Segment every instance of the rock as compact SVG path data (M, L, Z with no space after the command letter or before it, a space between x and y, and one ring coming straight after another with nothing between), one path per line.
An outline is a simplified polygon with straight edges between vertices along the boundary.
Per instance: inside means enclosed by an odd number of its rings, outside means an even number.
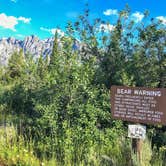
M0 65L7 65L8 61L10 57L13 53L14 52L18 52L22 49L24 53L25 54L29 53L30 54L35 58L33 59L39 58L41 54L44 57L51 54L53 45L54 38L53 37L43 40L41 40L37 37L33 35L27 37L23 40L19 40L12 37L8 38L4 38L0 39Z

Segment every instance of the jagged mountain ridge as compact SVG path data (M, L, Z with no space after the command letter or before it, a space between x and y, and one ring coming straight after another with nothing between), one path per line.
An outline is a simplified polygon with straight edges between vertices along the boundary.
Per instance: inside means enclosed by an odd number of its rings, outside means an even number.
M45 57L46 55L50 55L52 51L54 39L53 37L47 39L41 40L37 37L33 35L27 37L23 40L16 39L12 37L8 38L4 38L0 39L0 65L7 65L8 61L8 60L13 53L13 52L17 52L21 50L22 49L24 53L29 53L35 57L33 58L37 58L41 55Z

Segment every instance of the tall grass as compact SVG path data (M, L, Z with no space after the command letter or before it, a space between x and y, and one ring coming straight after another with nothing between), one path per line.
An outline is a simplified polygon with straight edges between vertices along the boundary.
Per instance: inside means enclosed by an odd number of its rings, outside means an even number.
M9 165L30 166L36 166L40 165L40 161L34 155L33 146L31 142L27 143L22 136L18 136L17 133L16 128L15 130L14 126L1 126L0 129L0 158L3 162L3 164L7 165L11 166Z
M166 151L165 147L163 147L158 150L156 148L152 149L151 142L147 139L144 141L141 154L141 162L139 162L137 155L132 151L130 139L119 136L109 129L104 131L100 131L96 138L97 138L96 142L91 142L90 144L85 142L78 142L78 140L72 140L72 132L70 131L67 132L68 134L66 138L61 142L63 140L59 140L59 147L55 147L51 153L52 154L49 158L46 150L48 145L41 142L37 144L31 139L25 139L22 135L18 135L17 129L12 125L2 125L0 128L0 165L15 166L69 166L164 166L164 155ZM36 149L36 147L40 147L43 151L42 155L38 156ZM57 138L52 141L52 145L56 144ZM59 152L58 149L61 149L61 154L56 154Z

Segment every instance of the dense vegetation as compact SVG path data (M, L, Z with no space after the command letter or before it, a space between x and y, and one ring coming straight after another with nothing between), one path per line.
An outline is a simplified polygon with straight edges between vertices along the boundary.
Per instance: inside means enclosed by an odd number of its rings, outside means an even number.
M110 24L98 19L93 22L89 22L89 11L85 9L85 13L74 23L68 23L66 29L66 36L61 37L56 32L53 50L51 57L41 57L37 60L28 54L24 56L23 52L13 53L7 66L0 69L0 120L1 124L0 131L0 165L13 165L26 166L48 165L79 166L83 165L106 166L122 166L139 165L137 158L131 148L131 141L127 136L127 122L118 121L111 118L110 103L110 89L111 85L143 86L146 87L166 87L166 41L165 39L166 35L165 26L160 22L154 19L149 20L148 16L148 12L145 12L144 23L136 23L129 18L130 10L127 6L124 11L120 12L116 23L112 31L107 30L105 27ZM142 165L164 166L166 162L166 128L163 126L152 126L148 126L148 136L144 143L144 150L142 153ZM80 41L82 47L81 51L74 47L75 38ZM101 24L106 26L99 28ZM59 38L62 45L59 45Z

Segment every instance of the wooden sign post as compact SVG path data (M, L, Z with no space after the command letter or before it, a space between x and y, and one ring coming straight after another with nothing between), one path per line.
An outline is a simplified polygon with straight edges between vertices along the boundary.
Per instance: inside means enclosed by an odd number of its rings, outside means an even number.
M166 123L166 89L164 88L155 88L135 87L115 86L111 86L111 110L112 116L114 119L118 119L126 121L133 122L137 124L141 123L146 124L160 124L165 125ZM138 154L139 158L140 162L141 160L141 154L142 144L145 137L146 132L146 128L145 126L137 125L129 125L129 131L128 136L132 138L133 150Z
M146 126L143 126L139 124L135 125L128 125L128 137L132 139L132 148L135 154L137 155L140 162L141 164L141 155L143 140L145 140L146 136Z

